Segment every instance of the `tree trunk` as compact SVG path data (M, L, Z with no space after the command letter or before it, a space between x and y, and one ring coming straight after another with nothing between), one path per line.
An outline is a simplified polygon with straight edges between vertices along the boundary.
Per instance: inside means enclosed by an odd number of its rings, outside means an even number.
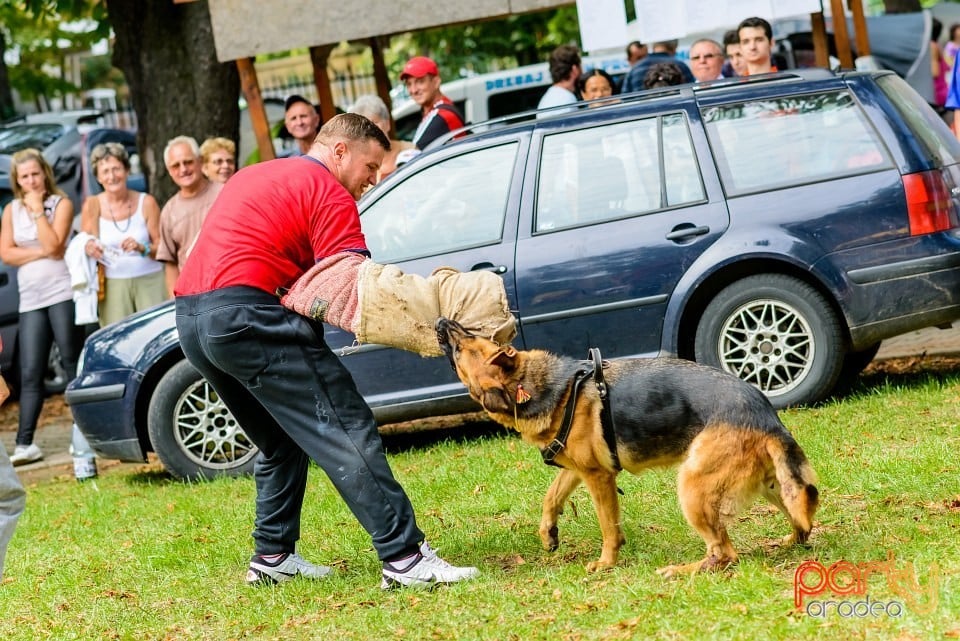
M131 93L131 98L138 122L137 139L143 167L150 190L161 205L177 190L163 164L163 150L169 140L178 135L191 135L199 142L210 136L224 136L239 143L239 75L233 62L217 62L207 0L177 4L167 0L109 0L109 20L116 36L112 63L123 71Z
M6 120L13 117L16 113L11 90L7 66L4 60L4 56L7 48L6 38L2 31L0 31L0 121Z

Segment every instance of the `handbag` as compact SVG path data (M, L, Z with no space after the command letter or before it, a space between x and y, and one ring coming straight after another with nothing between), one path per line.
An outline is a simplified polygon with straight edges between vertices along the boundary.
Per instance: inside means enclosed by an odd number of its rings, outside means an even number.
M102 302L105 298L106 292L105 293L106 285L105 265L101 262L97 262L97 284L98 282L97 298L98 302Z

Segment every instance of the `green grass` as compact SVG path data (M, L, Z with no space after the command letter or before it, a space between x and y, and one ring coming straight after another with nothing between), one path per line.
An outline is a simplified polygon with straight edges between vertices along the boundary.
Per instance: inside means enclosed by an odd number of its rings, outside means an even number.
M254 488L250 478L186 485L156 471L106 473L93 482L51 481L28 488L28 504L8 553L5 582L0 588L0 639L487 639L491 640L684 639L942 639L960 636L960 369L938 374L866 378L853 396L817 407L781 413L819 473L822 504L809 547L774 548L767 543L789 531L784 518L757 502L730 529L742 559L730 572L666 581L654 574L658 566L701 558L703 545L679 514L673 471L621 476L623 523L628 540L616 570L586 575L584 565L599 555L599 532L590 499L581 487L561 521L561 549L543 552L537 534L540 501L555 471L541 464L538 452L502 429L471 439L451 439L410 448L388 443L392 467L412 497L422 529L447 560L481 567L481 579L428 592L378 590L379 565L367 538L320 471L313 468L303 518L301 551L308 559L336 566L334 578L321 582L295 581L277 587L250 589L241 582L251 548ZM867 580L871 602L898 600L906 605L901 617L813 618L793 607L794 572L803 561L869 563L883 560L893 553L895 569L920 585L904 590L877 573ZM862 601L864 597L823 595L817 599Z

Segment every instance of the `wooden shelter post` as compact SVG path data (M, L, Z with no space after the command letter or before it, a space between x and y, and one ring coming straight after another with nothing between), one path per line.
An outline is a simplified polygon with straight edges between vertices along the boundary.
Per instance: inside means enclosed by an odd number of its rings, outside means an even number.
M849 34L848 34L843 0L831 0L831 6L833 21L833 32L841 67L850 69L854 67L854 62L851 50Z
M848 6L852 12L855 35L856 49L858 56L864 56L871 55L866 19L862 0L848 0Z
M253 58L238 58L236 62L241 82L241 89L247 103L249 113L261 160L275 159L275 153L270 132L270 127L259 86Z
M326 44L328 45L314 46L309 48L315 84L320 105L321 119L324 123L336 116L336 108L332 94L327 63L329 56L337 44Z

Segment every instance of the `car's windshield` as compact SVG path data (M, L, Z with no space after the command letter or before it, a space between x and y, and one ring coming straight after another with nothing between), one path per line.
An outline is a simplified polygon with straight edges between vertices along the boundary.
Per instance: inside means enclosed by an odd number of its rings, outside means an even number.
M62 135L63 127L56 124L25 124L23 125L13 125L0 129L0 154L12 154L25 148L34 148L42 150Z

